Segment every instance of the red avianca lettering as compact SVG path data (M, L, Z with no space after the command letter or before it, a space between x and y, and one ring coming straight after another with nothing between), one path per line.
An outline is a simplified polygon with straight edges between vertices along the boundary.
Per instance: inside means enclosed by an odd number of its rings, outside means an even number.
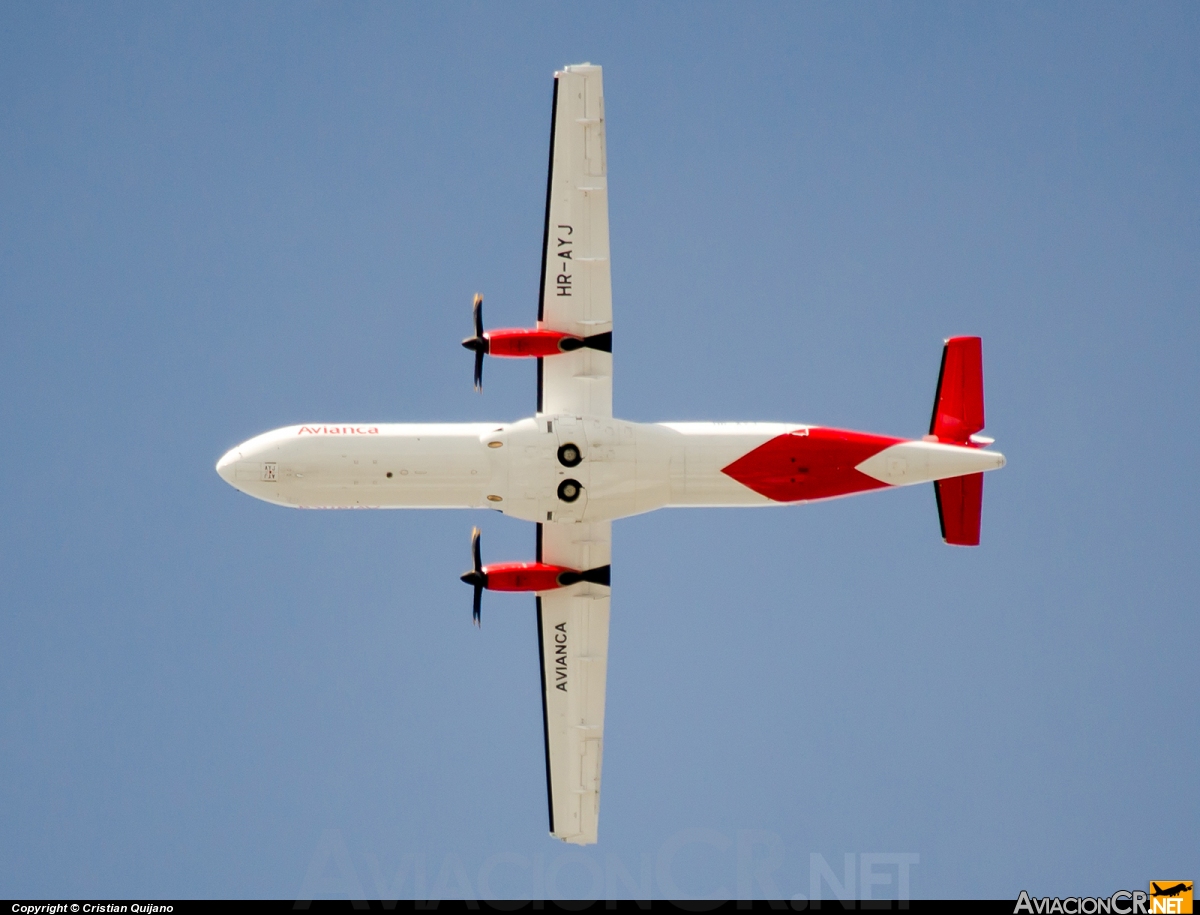
M301 426L296 434L300 435L309 434L316 434L337 435L346 434L350 435L357 434L363 435L380 433L378 427L354 426L342 426L338 427L316 426L312 427L306 426Z

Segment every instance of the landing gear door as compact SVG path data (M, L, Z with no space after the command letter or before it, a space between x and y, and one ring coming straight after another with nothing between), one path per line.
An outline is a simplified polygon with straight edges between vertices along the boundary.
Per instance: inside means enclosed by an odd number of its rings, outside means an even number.
M556 503L546 520L556 522L578 522L582 520L587 503L590 477L587 440L583 424L577 417L559 414L553 418L553 428L558 443L554 465Z

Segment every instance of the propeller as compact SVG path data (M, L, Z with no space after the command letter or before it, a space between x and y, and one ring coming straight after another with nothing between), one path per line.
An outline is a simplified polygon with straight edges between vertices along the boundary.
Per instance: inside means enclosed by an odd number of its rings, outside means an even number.
M481 607L482 591L486 587L487 577L482 568L480 541L481 531L475 526L472 531L472 547L473 569L460 577L463 582L472 585L474 589L473 602L473 621L476 627L481 627Z
M484 335L484 329L482 315L482 304L483 298L481 294L476 293L473 302L473 316L476 336L467 338L462 341L462 347L475 351L474 378L474 387L477 392L482 392L482 380L484 356L489 352L489 344Z

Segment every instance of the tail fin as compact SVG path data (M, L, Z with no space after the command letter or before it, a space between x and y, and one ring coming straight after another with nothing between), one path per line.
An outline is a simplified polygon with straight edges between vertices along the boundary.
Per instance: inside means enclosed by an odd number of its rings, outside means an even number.
M930 427L930 435L947 444L972 445L972 436L985 428L981 337L954 337L945 341ZM983 473L976 473L934 482L942 536L945 542L953 545L974 546L980 543Z
M929 433L944 443L966 445L971 436L984 428L984 408L981 337L953 337L945 342Z

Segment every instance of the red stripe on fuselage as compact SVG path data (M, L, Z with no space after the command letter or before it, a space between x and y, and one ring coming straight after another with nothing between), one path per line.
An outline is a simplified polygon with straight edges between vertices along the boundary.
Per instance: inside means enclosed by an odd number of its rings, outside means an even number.
M774 501L791 502L830 498L885 487L886 484L856 470L856 466L880 451L905 440L889 437L829 428L814 427L777 436L723 468L722 472L756 492Z

